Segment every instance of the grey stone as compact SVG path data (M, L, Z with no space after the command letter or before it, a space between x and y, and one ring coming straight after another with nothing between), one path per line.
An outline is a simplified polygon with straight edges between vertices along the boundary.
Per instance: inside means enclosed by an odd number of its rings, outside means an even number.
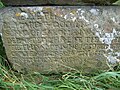
M2 1L4 5L110 5L116 1L118 0L0 0Z
M78 6L80 7L74 6L75 7L59 6L52 7L50 6L39 7L12 7L4 9L5 11L1 16L3 21L2 30L2 36L7 55L9 60L13 64L13 68L21 72L31 72L52 73L67 72L71 71L92 72L98 70L105 70L109 69L108 65L113 65L120 62L120 11L120 7L92 7Z
M80 1L82 0L13 0L15 1L11 0L2 0L3 4L8 5L46 5L50 4L55 5L56 4L63 5L67 4L70 5L74 5L82 2Z

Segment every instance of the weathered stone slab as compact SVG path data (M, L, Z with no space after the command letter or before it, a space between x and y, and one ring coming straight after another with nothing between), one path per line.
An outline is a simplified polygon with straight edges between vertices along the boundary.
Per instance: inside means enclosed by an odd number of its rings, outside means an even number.
M60 6L50 7L45 6L43 7L12 7L4 9L6 10L1 16L3 21L2 32L3 36L2 34L4 44L9 61L13 64L14 69L15 69L22 72L25 71L30 72L37 71L43 73L56 72L54 73L61 72L65 72L72 71L76 70L85 72L89 72L97 70L103 70L108 69L108 64L114 64L119 63L120 59L120 7L86 7L82 6L78 7L69 7L65 6L65 7Z

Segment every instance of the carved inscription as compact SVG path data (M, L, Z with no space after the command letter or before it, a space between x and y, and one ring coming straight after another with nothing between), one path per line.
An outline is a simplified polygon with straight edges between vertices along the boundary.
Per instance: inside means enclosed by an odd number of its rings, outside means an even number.
M85 66L87 62L91 64L90 65L94 64L97 65L96 61L97 62L100 62L100 59L103 59L103 55L105 52L103 49L107 48L108 46L103 44L100 42L98 37L94 35L94 33L88 29L84 29L84 25L81 21L77 20L75 22L68 20L63 19L65 18L59 17L57 16L52 13L48 12L41 16L37 14L33 15L30 13L26 12L26 15L29 15L25 17L16 16L16 13L22 13L21 11L17 12L17 9L14 15L14 19L15 19L12 24L8 21L5 21L3 27L4 28L3 33L4 34L3 39L4 37L6 47L9 49L7 54L9 54L8 57L12 62L17 63L20 65L13 64L14 67L21 71L24 68L29 67L27 66L32 67L31 71L34 67L37 72L37 70L41 71L45 69L45 70L52 71L62 71L66 70L65 68L69 69L69 67L73 68L77 68L80 69L80 68ZM88 64L88 68L90 67Z

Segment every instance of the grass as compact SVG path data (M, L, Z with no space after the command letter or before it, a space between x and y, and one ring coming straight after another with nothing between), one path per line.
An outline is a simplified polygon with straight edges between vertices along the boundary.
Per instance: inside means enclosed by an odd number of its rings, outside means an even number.
M4 7L3 3L0 1L0 8Z
M37 72L32 73L34 74L29 74L25 75L20 73L14 72L13 70L5 68L4 65L0 65L0 86L1 90L119 90L120 88L120 71L111 71L113 72L108 71L100 73L97 73L93 75L82 75L81 73L77 72L73 73L69 72L65 74L59 75L58 74L56 78L56 75L51 76L43 75Z
M5 54L5 52L1 52L1 51L5 51L3 49L2 42L0 41L0 59L0 90L119 90L120 88L120 66L118 65L116 69L116 71L111 71L113 72L108 71L104 71L101 73L97 73L93 75L83 75L79 72L75 72L73 73L69 72L65 74L49 76L40 74L39 72L34 72L33 74L29 74L25 75L20 73L18 73L14 71L10 68L6 68L5 63L2 62L7 60L5 58L4 60ZM0 8L5 6L0 1ZM119 4L119 2L114 3L117 4Z
M117 71L111 71L113 72L107 71L105 73L105 71L87 75L83 75L79 72L75 72L73 73L69 72L65 74L51 75L43 75L38 72L34 72L33 74L27 74L25 75L14 71L9 64L5 58L6 58L5 51L3 45L3 43L0 36L0 90L119 90L120 88L120 67L119 65L115 67L115 70Z
M114 3L112 4L116 5L120 5L120 0L118 0Z
M38 72L35 72L31 74L27 74L25 75L14 71L9 64L5 58L7 58L6 57L3 45L1 38L0 39L0 90L119 90L120 88L120 65L119 65L114 68L115 70L111 72L109 71L104 71L92 74L83 75L79 72L73 72L75 73L69 72L64 74L52 75L43 75Z

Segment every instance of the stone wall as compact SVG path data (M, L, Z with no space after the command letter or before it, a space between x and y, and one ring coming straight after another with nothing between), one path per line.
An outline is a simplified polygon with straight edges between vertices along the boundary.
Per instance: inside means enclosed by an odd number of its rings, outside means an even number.
M1 17L3 21L2 30L2 36L4 44L9 61L13 64L13 68L21 72L33 72L37 71L43 73L53 73L74 71L91 72L98 70L104 70L108 69L108 64L113 65L120 62L120 7L98 7L70 6L54 6L56 7L48 6L41 7L12 7L4 9L5 11Z

